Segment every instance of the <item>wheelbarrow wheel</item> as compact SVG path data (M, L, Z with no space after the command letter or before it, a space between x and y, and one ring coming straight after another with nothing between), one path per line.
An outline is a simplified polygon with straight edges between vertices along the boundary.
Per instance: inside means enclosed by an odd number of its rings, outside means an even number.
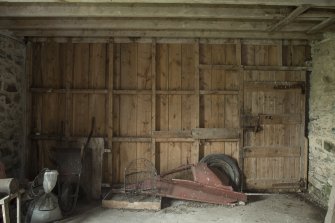
M240 172L237 163L230 157L226 155L222 154L211 154L204 157L200 160L200 163L206 163L209 167L213 167L220 170L220 171L224 173L229 177L230 183L234 190L239 190L240 188L241 181Z

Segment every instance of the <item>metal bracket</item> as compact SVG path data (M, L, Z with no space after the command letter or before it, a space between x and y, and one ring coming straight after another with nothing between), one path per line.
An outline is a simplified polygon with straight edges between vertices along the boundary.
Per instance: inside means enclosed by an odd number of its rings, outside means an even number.
M291 89L301 89L301 93L304 94L305 94L305 92L306 84L303 82L298 82L290 83L289 82L285 83L275 84L274 89L282 90Z
M263 130L262 126L261 125L261 114L258 114L256 123L255 124L255 125L242 126L244 127L242 128L246 131L251 131L257 133ZM272 116L265 116L268 117L270 119L272 119ZM245 120L247 117L249 116L245 116Z

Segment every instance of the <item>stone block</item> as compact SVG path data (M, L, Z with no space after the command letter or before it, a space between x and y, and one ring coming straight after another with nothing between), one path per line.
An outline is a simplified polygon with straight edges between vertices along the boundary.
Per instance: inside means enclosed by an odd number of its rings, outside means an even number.
M25 45L6 37L2 36L0 38L0 118L0 159L6 159L6 162L13 164L7 174L9 177L20 177L19 175L22 171L20 168L22 160L20 158L20 153L23 148L24 136L23 126L24 108L25 107L22 93L24 88L25 69L24 65L25 51Z
M5 91L13 93L11 92L17 92L17 88L15 83L8 83L6 87L5 86Z
M324 141L324 149L329 152L335 153L335 144L333 143L328 141Z

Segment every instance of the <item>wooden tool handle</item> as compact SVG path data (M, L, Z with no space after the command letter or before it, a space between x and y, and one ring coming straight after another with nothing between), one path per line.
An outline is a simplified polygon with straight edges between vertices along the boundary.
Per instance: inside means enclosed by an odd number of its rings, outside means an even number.
M4 193L9 194L18 192L19 188L19 184L17 180L14 178L7 178L3 179L0 179L0 193Z

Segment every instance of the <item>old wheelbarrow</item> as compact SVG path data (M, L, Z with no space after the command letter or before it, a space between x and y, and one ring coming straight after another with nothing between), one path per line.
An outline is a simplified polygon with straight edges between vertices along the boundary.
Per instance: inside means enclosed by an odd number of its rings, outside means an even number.
M72 213L76 207L79 194L80 185L83 167L84 165L84 159L85 155L88 151L88 147L94 131L95 125L95 118L92 118L91 129L87 138L84 144L82 144L80 148L72 147L57 147L53 148L51 155L50 160L56 165L59 172L58 189L58 195L60 207L64 215L68 215Z
M214 155L210 155L201 160L198 164L192 164L184 165L160 175L156 175L156 171L151 162L145 159L138 159L131 162L125 170L125 183L124 187L125 193L146 194L154 195L164 197L217 204L228 205L238 203L244 203L247 201L247 197L244 193L235 191L233 190L239 187L240 181L240 176L237 165L230 157L222 154L216 154ZM175 177L173 176L184 175L181 177Z

